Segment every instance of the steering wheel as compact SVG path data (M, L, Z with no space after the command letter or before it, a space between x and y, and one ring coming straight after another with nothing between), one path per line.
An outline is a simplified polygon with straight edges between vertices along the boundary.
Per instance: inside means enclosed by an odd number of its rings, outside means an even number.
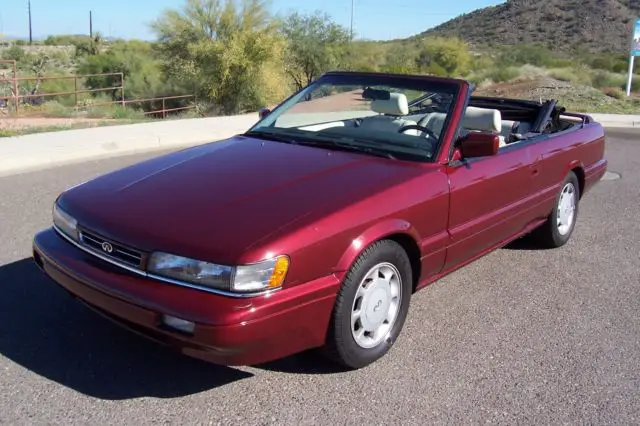
M431 137L437 140L438 138L433 131L423 126L416 124L409 124L411 125L406 125L402 127L398 130L399 133L403 133L408 130L418 130L422 132L426 133Z

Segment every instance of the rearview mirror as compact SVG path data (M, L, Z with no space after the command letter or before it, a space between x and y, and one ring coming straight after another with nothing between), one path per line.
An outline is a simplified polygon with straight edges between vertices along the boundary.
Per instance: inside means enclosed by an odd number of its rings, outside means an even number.
M258 113L259 114L259 118L262 119L269 115L271 112L271 110L265 107L266 108L261 108Z
M499 149L500 141L498 136L490 133L472 132L463 137L460 144L460 150L463 158L468 158L490 156L496 155Z

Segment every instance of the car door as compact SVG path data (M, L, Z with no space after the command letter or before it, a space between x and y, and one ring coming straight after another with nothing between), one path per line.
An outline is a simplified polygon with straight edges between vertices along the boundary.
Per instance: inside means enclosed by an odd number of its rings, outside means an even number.
M532 219L528 201L531 196L531 184L534 173L532 166L532 155L530 147L525 145L504 147L500 149L496 155L463 160L447 167L450 184L450 203L448 228L450 236L450 245L447 251L445 269L461 263L470 260L522 230Z

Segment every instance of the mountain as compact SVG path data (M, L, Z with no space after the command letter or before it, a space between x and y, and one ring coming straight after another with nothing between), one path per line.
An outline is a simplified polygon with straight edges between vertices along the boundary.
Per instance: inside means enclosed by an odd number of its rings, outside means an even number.
M512 45L521 43L545 45L554 50L574 50L579 47L590 52L613 52L626 53L630 47L635 19L640 13L640 0L508 0L502 4L477 10L460 16L422 33L416 37L433 36L458 36L475 46L490 45Z

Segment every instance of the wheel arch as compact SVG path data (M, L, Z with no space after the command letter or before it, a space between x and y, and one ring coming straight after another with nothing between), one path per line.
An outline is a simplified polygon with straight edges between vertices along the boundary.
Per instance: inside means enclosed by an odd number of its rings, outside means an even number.
M584 166L581 161L577 160L573 160L567 167L564 174L561 179L561 183L571 171L577 176L579 187L579 199L582 198L585 186L585 179Z
M584 192L585 184L585 175L584 170L582 166L578 166L571 169L571 170L576 176L578 180L579 188L579 199L583 199L582 198Z
M348 271L364 251L373 244L382 240L390 240L399 244L406 252L411 264L412 274L412 286L414 291L419 281L422 269L421 260L422 255L419 243L420 237L416 229L407 221L400 219L393 219L387 221L381 222L370 227L352 240L340 259L336 267L336 271Z

